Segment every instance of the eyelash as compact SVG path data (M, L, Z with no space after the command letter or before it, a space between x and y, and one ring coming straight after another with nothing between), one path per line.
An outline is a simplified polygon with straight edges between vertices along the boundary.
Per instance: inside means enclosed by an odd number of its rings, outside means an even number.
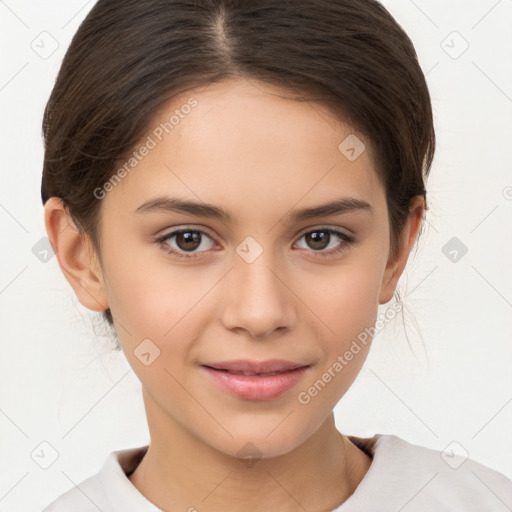
M312 233L321 231L330 233L338 237L344 242L338 248L328 251L320 250L318 251L310 250L316 255L320 257L329 257L347 250L349 245L355 241L355 238L335 229L326 227L321 227L302 233L299 240L305 236ZM200 229L188 228L177 230L157 239L156 241L163 251L179 258L190 259L196 258L195 253L187 254L188 253L179 252L171 248L165 242L178 234L190 232L200 233L201 235L205 235L209 238L212 238L204 231Z

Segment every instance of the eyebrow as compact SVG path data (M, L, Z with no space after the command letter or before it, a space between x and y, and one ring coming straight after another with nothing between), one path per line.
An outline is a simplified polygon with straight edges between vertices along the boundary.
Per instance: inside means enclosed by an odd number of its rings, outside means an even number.
M228 223L233 222L233 218L231 214L223 208L207 203L200 203L175 197L158 196L145 202L133 211L137 214L144 214L154 212L172 212L189 214L198 217L213 218ZM293 210L284 216L284 219L289 222L298 222L319 217L341 214L356 211L366 211L373 215L374 209L367 201L352 197L343 197L324 204L308 208Z

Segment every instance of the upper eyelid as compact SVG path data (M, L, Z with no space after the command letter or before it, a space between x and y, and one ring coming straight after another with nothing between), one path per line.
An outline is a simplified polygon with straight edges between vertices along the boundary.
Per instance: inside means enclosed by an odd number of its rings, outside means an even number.
M348 236L352 236L352 234L347 228L343 228L338 226L320 225L314 227L304 228L303 230L299 230L299 232L294 236L302 236L310 232L318 231L323 229L331 231L336 231L341 232L346 235Z

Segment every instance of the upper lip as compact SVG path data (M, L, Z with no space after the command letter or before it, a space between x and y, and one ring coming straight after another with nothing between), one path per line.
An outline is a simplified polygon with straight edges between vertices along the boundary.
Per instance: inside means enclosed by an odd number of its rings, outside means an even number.
M228 361L204 363L203 366L207 366L215 369L256 373L263 373L280 372L304 367L310 365L286 360L276 359L261 361L244 360L241 359L237 360L232 360Z

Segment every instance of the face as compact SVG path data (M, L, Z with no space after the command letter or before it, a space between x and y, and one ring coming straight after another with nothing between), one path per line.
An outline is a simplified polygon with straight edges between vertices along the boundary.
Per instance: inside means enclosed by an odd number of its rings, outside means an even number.
M361 335L375 324L378 305L389 300L394 290L389 261L389 227L385 193L377 176L369 142L357 134L365 149L354 147L353 131L318 105L281 97L286 93L259 83L236 79L189 92L164 105L155 116L125 174L115 185L108 185L101 203L102 289L112 313L122 349L142 384L148 416L161 426L177 425L208 445L234 457L248 441L265 457L283 455L303 443L319 428L354 381L368 353L371 337L363 344ZM228 367L234 359L259 363L278 359L297 369L283 372L283 362L274 376L235 374L206 366ZM302 211L349 199L360 201L358 207L298 215ZM247 368L258 374L273 368L232 367L233 371ZM177 200L198 205L179 206Z

